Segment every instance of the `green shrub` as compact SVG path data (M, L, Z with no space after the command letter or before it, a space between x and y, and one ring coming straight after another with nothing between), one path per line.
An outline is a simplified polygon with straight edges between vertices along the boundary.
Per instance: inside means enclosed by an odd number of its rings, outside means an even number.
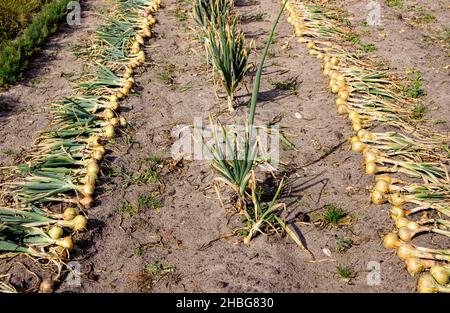
M50 34L56 31L60 20L65 16L67 11L66 7L70 0L55 0L42 6L42 10L33 18L31 24L26 28L21 36L13 40L12 39L5 41L2 45L0 53L0 86L4 86L15 82L20 78L22 71L26 68L28 58L34 54L40 46L44 44ZM35 8L40 3L48 2L48 0L5 0L9 2L17 1L17 5L12 5L8 8L18 8L20 3L27 1L26 8ZM20 17L15 20L20 21Z

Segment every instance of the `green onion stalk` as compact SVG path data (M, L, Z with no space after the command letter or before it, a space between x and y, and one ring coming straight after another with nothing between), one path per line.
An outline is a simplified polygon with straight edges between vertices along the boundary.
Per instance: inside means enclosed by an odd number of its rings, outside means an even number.
M360 141L371 146L374 151L380 151L384 156L391 157L400 156L411 161L422 162L445 161L450 161L450 156L447 151L443 151L443 143L439 140L427 142L420 141L415 139L412 139L407 136L397 132L372 133L362 129L357 134Z
M76 231L82 231L86 229L87 221L86 217L78 214L74 216L73 209L69 208L62 214L53 214L42 210L36 207L32 207L31 209L15 209L3 207L0 207L0 223L8 225L19 225L25 227L39 227L48 226L46 227L54 226L66 228ZM52 238L55 239L59 238Z
M58 200L66 203L66 197L62 194L69 192L75 192L80 203L83 203L83 199L90 199L94 193L95 187L95 183L94 178L90 176L86 176L87 179L82 185L80 180L68 175L57 173L40 172L36 171L18 181L10 182L5 185L12 190L13 196L23 203L44 203Z

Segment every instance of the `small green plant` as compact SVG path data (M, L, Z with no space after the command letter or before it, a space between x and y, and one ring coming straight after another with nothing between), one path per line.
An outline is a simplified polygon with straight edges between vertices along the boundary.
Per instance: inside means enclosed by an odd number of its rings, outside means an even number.
M386 3L389 7L397 9L401 9L403 6L403 0L386 0Z
M354 34L350 34L345 37L346 41L348 41L358 45L361 44L361 40L360 37Z
M148 265L144 266L144 272L147 273L154 275L159 275L163 273L164 272L173 272L177 269L173 266L167 265L165 265L158 260L155 260L153 263Z
M277 89L285 91L292 91L295 95L297 92L297 88L298 84L297 79L295 76L294 78L290 78L286 80L282 81L271 81L272 86Z
M146 246L141 244L139 244L135 247L134 251L134 255L137 256L139 256L140 257L144 255L146 250Z
M438 119L434 121L434 124L437 125L444 125L448 122L447 121L440 119Z
M2 150L2 152L4 155L10 157L8 156L13 156L15 153L13 149L10 148L6 148Z
M125 201L119 209L119 213L124 217L132 217L138 213L139 211L139 207L127 201Z
M342 236L337 235L335 236L336 246L336 250L339 252L343 252L347 250L352 247L353 243L351 239L346 238Z
M426 114L428 110L426 106L422 103L418 104L413 108L413 118L418 119L423 119L424 115Z
M121 168L119 172L113 172L110 176L122 177L123 180L121 184L121 188L125 189L132 185L141 184L148 184L156 182L158 179L158 169L151 166L141 172L137 173L130 172L124 168Z
M347 217L348 213L342 208L333 204L326 204L324 207L325 211L322 215L322 218L326 226L330 225L337 226L342 222L345 217Z
M336 268L336 270L339 276L345 280L348 281L356 276L355 275L355 274L350 266L346 265L338 265Z
M186 11L186 10L179 6L177 6L174 13L175 17L179 20L177 21L183 22L187 20L188 19L188 15Z
M423 81L422 74L416 70L412 70L412 72L416 74L413 78L409 79L409 83L408 86L404 87L403 89L409 97L416 98L426 95L426 94L423 88Z
M262 12L257 12L255 13L249 14L241 17L240 19L245 21L248 22L258 22L263 21L266 15L266 13Z
M174 85L175 79L174 72L175 74L176 67L174 64L170 63L167 65L156 74L157 78L161 80L164 84L171 86Z
M157 197L151 194L147 194L145 195L139 195L138 200L138 207L139 209L146 208L154 209L158 214L163 205L161 200Z
M370 44L364 44L360 45L360 46L358 50L365 53L368 53L376 51L378 49L374 46L376 45Z

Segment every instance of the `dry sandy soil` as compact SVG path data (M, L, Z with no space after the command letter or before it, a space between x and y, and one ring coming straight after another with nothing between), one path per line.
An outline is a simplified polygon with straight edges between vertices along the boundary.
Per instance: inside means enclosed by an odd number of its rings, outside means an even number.
M245 88L239 91L239 107L231 118L226 112L225 100L216 98L209 68L191 50L199 47L195 41L189 3L182 0L164 0L164 7L156 15L158 22L154 29L155 35L148 44L147 52L151 59L136 77L139 92L124 103L124 116L134 125L116 143L109 145L110 153L106 161L95 207L89 210L89 230L77 237L77 248L72 258L81 264L82 286L73 286L63 282L57 291L64 292L390 292L410 292L415 290L416 279L410 277L394 253L383 249L380 238L393 228L385 206L379 207L369 203L369 188L374 181L364 174L361 157L351 152L347 139L353 133L346 121L336 113L333 94L329 93L317 59L309 56L305 47L292 38L292 30L283 17L277 29L277 34L264 70L256 120L262 124L282 116L279 125L286 127L286 132L299 151L288 149L282 150L281 159L288 164L288 188L282 199L287 205L288 221L295 224L319 262L310 263L310 256L301 251L288 237L260 235L247 246L236 236L228 236L236 222L226 215L211 187L214 175L206 161L171 162L170 150L175 138L170 135L176 125L191 125L197 116L207 122L210 113L227 121L247 116L249 95ZM394 70L405 71L414 67L423 74L429 118L447 121L430 127L448 131L450 126L448 47L438 37L449 22L447 1L419 1L437 19L427 24L412 25L406 11L391 9L382 0L382 27L365 26L367 1L333 1L349 13L348 17L364 43L373 43L377 49L370 54L379 57ZM71 47L99 21L92 13L101 6L101 0L87 1L82 26L75 29L63 28L35 60L25 80L0 95L0 165L10 165L32 144L32 136L48 122L47 102L70 92L70 80L80 73L82 65L71 52ZM281 1L237 1L236 10L243 18L241 23L248 39L254 39L256 49L250 58L255 65ZM34 271L37 267L24 258L0 263L0 272L13 271L12 282L20 289L32 288L37 281L22 268L21 261ZM350 216L346 225L324 228L307 222L318 218L329 203L344 208ZM143 205L135 214L127 214L125 203L134 204L145 195L153 195L161 205ZM126 173L143 173L150 167L160 173L156 182L142 182L127 178ZM372 260L381 265L381 284L371 286L367 281ZM295 91L277 90L271 82L295 78L298 83ZM354 275L348 282L337 274L337 266L349 267ZM351 240L352 246L344 251L337 250L337 235ZM166 269L156 274L150 270L159 264ZM162 165L151 164L154 157L163 158ZM250 90L252 79L251 74L247 82ZM331 256L324 254L324 249L331 251ZM280 48L289 42L288 49Z

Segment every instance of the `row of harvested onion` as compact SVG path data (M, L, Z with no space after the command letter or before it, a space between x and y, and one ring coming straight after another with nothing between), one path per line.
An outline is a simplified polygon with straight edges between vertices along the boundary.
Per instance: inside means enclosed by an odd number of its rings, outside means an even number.
M145 38L151 37L151 27L157 22L151 14L160 7L160 0L129 0L125 1L113 0L110 14L89 40L81 54L91 70L80 79L75 88L75 93L51 104L52 119L49 130L41 132L22 164L4 169L10 176L3 185L6 200L12 208L0 208L0 257L10 257L23 253L36 258L49 260L58 266L58 275L51 280L44 280L41 285L41 292L51 291L54 281L59 279L62 267L74 246L71 234L65 236L66 230L71 233L86 230L87 218L79 211L91 207L94 201L95 186L100 170L99 164L105 156L106 150L102 142L116 136L116 127L128 125L126 119L119 115L120 106L119 101L125 98L133 89L135 81L132 77L136 68L146 60L143 48ZM69 205L62 214L52 213L51 208L54 203L65 203Z
M433 233L450 239L450 181L448 170L449 155L444 144L450 139L444 135L431 133L428 129L413 118L413 109L417 101L402 94L394 77L384 69L380 69L362 56L341 45L350 31L338 23L337 14L332 8L290 0L287 6L289 16L287 20L294 28L299 42L305 43L310 55L315 56L323 62L323 74L329 78L329 87L333 93L338 95L336 103L338 113L348 116L356 135L351 138L352 151L363 153L365 162L367 175L376 175L376 184L372 194L372 200L375 204L392 203L390 216L394 220L397 230L386 235L384 239L384 247L397 250L397 255L405 262L408 272L413 276L427 270L418 281L418 292L450 292L450 249L435 249L420 247L411 243L413 238L423 233ZM366 128L374 126L377 122L400 130L381 133L369 132ZM414 184L388 175L386 173L415 179ZM419 221L413 221L410 217L419 211L423 214ZM410 135L404 135L398 131L404 131Z

